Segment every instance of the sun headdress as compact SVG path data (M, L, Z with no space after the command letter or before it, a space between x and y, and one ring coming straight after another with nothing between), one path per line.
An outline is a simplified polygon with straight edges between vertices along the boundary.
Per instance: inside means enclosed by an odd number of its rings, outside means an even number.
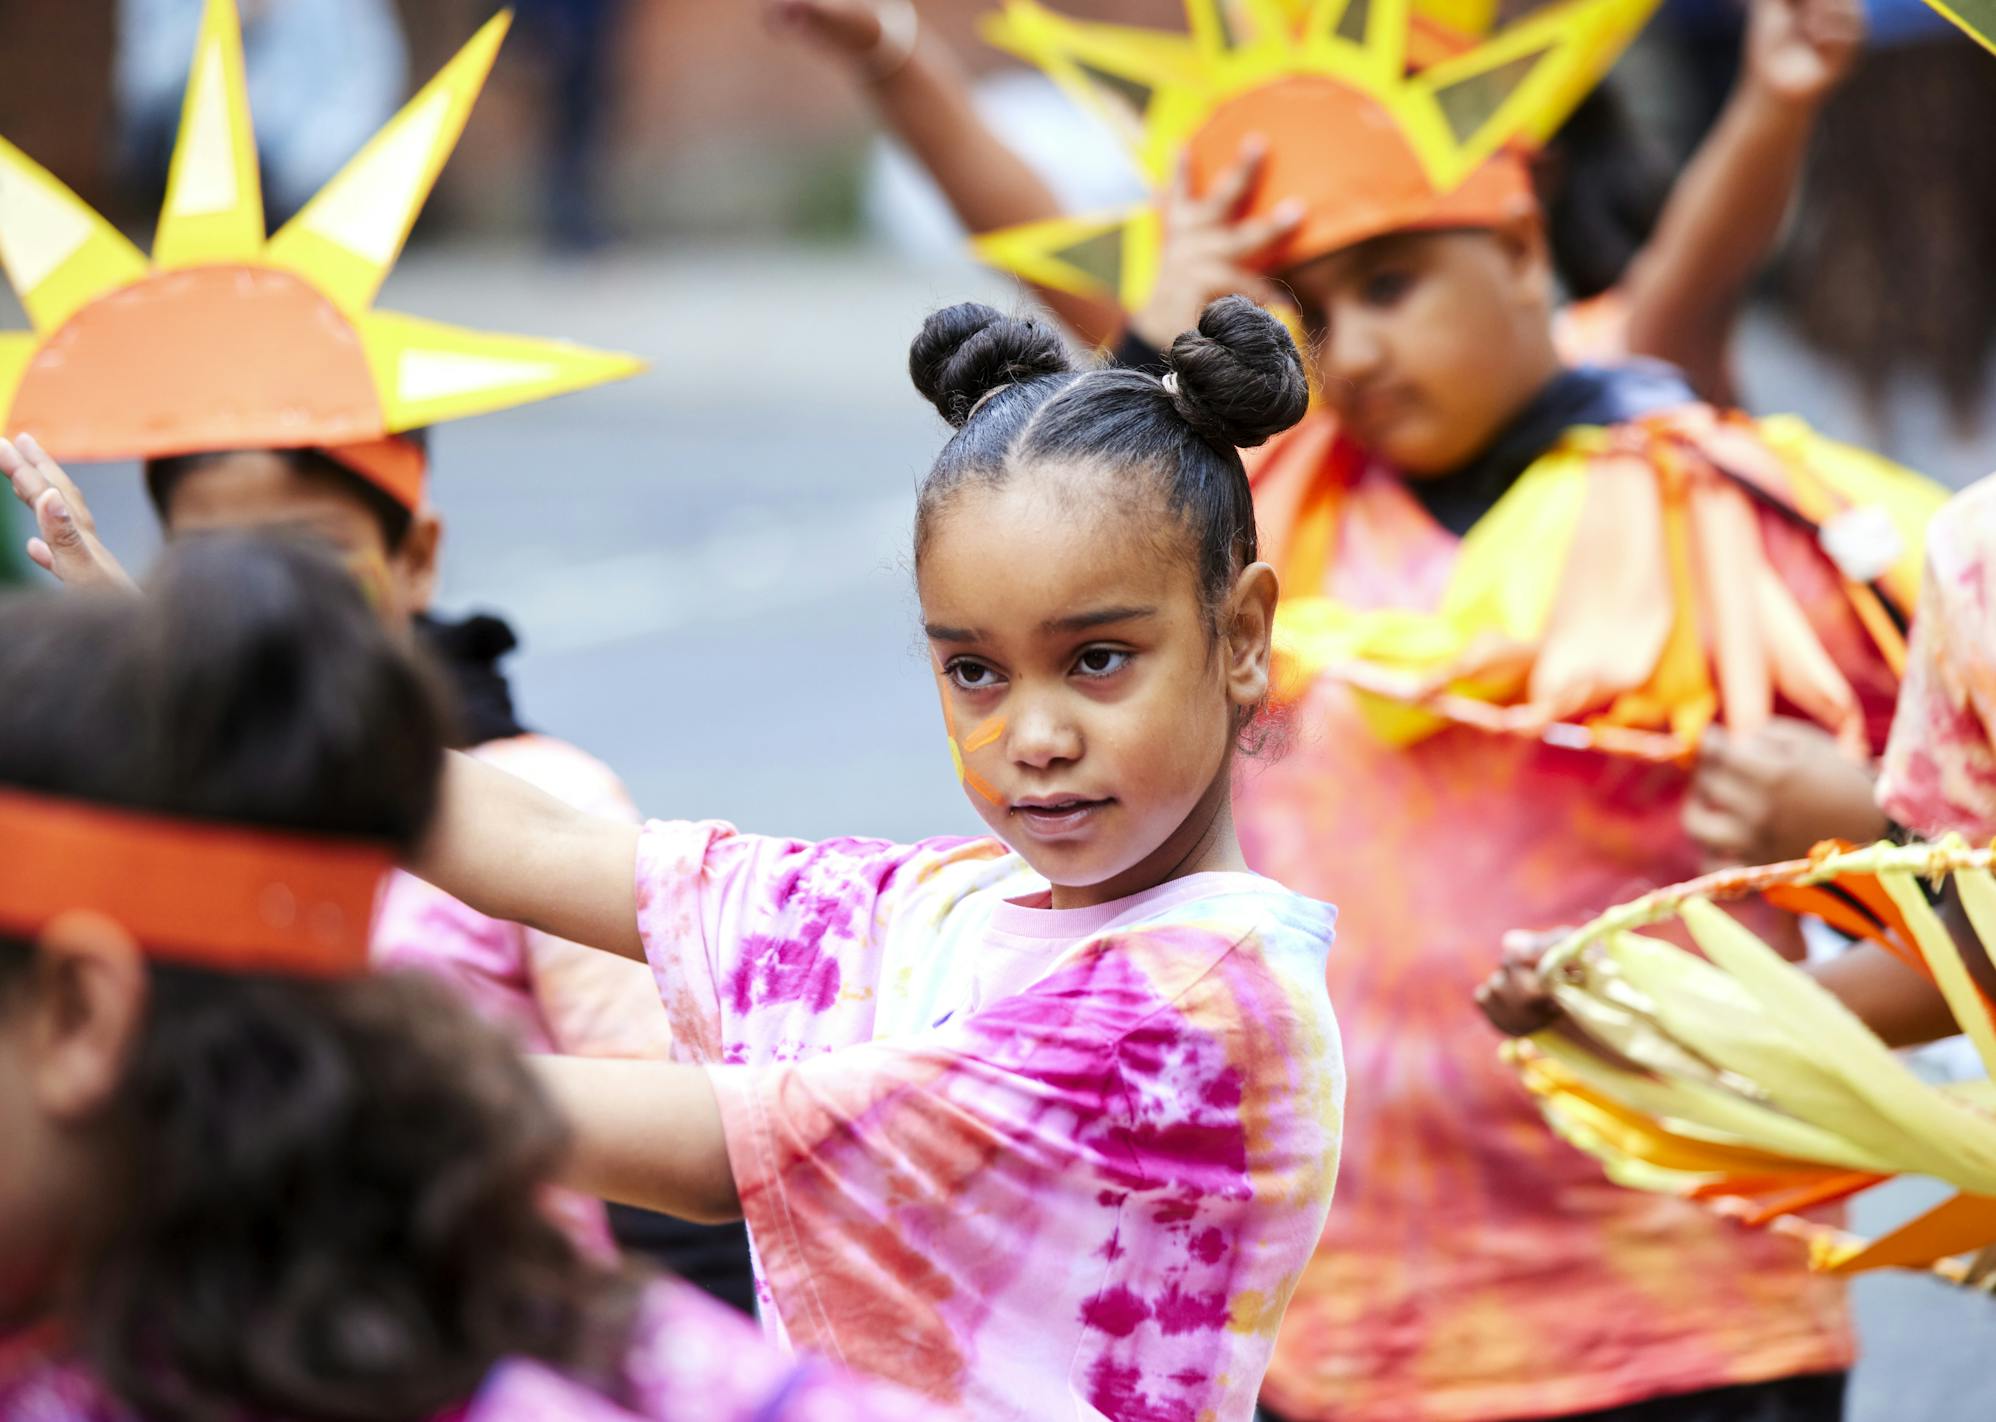
M1262 175L1244 217L1265 216L1286 199L1305 203L1306 218L1270 263L1289 265L1399 229L1497 225L1532 211L1533 196L1524 155L1550 137L1612 65L1655 8L1657 0L1562 0L1473 41L1463 31L1490 29L1492 10L1472 0L1373 0L1186 0L1187 28L1177 32L1075 21L1030 0L1007 0L986 27L992 42L1037 65L1122 137L1145 180L1162 190L1183 156L1196 192L1237 157L1244 139L1257 134L1268 144ZM1162 228L1156 206L1056 220L984 235L975 244L984 260L1050 288L1140 306L1154 283Z
M208 0L190 71L180 132L150 259L46 169L0 139L0 258L33 330L0 334L0 406L6 431L30 430L57 458L88 461L255 448L321 447L411 506L420 502L424 460L402 432L573 391L636 373L640 361L558 341L492 334L375 309L375 300L468 117L508 27L509 15L496 16L286 226L267 236L235 0Z

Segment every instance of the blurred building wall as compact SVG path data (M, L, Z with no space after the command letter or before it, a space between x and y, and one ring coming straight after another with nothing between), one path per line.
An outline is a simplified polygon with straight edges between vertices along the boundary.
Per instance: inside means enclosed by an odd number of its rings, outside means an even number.
M766 32L760 0L625 0L608 154L614 206L626 225L641 231L702 232L820 229L838 226L872 128L863 96L828 59ZM460 214L477 225L510 225L530 202L537 106L545 95L528 32L523 30L504 59L449 177ZM409 22L414 73L429 73L491 7L472 0L400 0ZM924 24L949 38L980 71L1010 62L976 37L977 19L994 7L994 0L917 0ZM1172 26L1184 23L1180 0L1060 0L1061 10L1084 18Z
M0 134L53 170L94 203L110 203L110 90L114 0L0 0L0 54L8 58L6 81L0 84Z

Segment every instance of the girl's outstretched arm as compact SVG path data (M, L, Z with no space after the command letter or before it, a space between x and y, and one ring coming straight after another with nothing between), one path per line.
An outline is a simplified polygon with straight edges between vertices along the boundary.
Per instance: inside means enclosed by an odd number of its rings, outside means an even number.
M1779 234L1801 174L1817 112L1848 71L1862 45L1865 21L1858 0L1751 0L1741 76L1722 114L1677 183L1652 236L1629 273L1627 342L1630 351L1671 361L1681 367L1700 396L1722 403L1733 403L1728 348L1743 296Z
M541 932L643 961L644 954L637 927L634 875L639 825L588 815L526 782L459 752L448 755L437 813L420 852L408 868L437 887L487 916L519 922Z
M767 0L766 11L772 25L798 34L848 64L883 119L933 178L966 230L977 233L1063 216L1059 200L1038 174L994 133L972 103L970 79L959 59L943 41L917 24L913 4L902 0ZM1114 341L1122 329L1122 315L1113 305L1038 287L1035 292L1080 339L1098 346Z
M703 1067L669 1062L568 1057L536 1057L532 1062L537 1078L570 1123L574 1140L558 1183L613 1202L656 1210L698 1223L723 1223L741 1219L742 1211L729 1159L721 1114L709 1076Z

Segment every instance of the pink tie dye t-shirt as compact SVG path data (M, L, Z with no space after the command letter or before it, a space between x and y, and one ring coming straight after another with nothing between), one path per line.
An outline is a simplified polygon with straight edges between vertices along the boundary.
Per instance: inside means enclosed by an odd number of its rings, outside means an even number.
M1046 886L997 840L801 842L739 835L723 824L652 823L641 838L637 880L640 927L683 1058L709 1063L758 1263L766 1321L795 1345L912 1388L977 1420L1109 1417L1120 1422L1247 1422L1288 1296L1322 1229L1335 1174L1344 1088L1339 1042L1324 980L1334 912L1251 873L1201 873L1096 909L1052 911Z

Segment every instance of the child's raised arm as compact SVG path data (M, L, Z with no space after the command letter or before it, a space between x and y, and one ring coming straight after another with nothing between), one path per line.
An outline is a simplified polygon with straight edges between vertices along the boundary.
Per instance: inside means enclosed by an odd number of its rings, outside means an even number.
M969 78L958 58L940 38L919 29L913 4L902 0L767 0L766 11L772 26L795 33L848 64L882 118L928 172L966 229L977 234L1063 215L1059 200L1038 174L990 129L972 102ZM1082 340L1098 346L1114 340L1122 329L1122 314L1113 305L1038 287L1036 295Z
M1751 0L1741 76L1722 114L1677 183L1652 236L1629 273L1627 343L1630 351L1678 364L1702 397L1732 403L1728 350L1742 298L1775 242L1797 186L1817 112L1850 68L1862 44L1865 24L1858 0Z
M448 756L436 818L411 870L445 892L491 917L515 921L554 936L642 960L644 955L637 924L634 878L639 825L589 815L520 779L458 752Z

